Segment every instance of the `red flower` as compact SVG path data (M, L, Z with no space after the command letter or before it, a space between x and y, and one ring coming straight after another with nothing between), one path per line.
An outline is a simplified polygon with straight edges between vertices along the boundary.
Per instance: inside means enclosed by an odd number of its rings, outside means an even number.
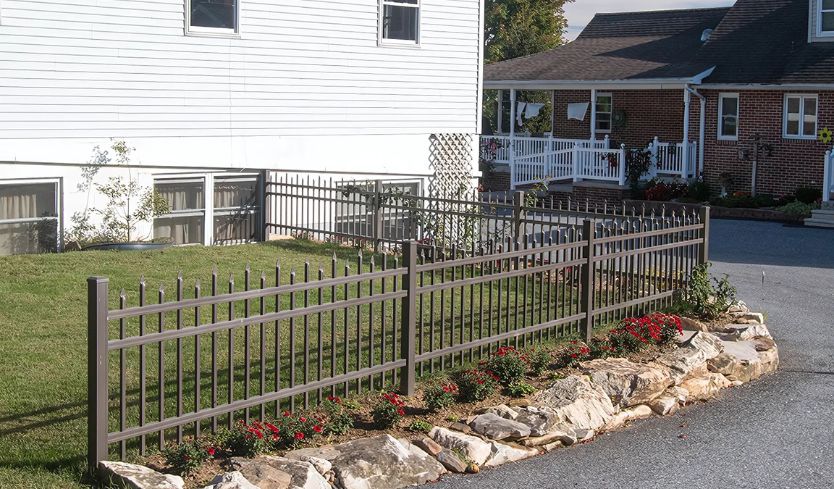
M397 410L397 414L400 416L404 416L405 414L405 413L404 409L400 408Z
M212 457L215 455L216 451L214 447L208 447L207 450L208 455L211 457Z
M303 417L299 417L299 421L303 423L306 423L307 422L307 418L302 416Z
M337 404L341 404L342 400L337 396L328 396L327 399L329 401Z
M305 436L304 434L300 432L296 432L295 435L295 439L298 440L302 440L306 437Z
M284 417L290 417L291 415L292 414L288 411L284 411L283 414Z
M321 425L315 425L313 428L313 430L317 433L322 433L323 429Z

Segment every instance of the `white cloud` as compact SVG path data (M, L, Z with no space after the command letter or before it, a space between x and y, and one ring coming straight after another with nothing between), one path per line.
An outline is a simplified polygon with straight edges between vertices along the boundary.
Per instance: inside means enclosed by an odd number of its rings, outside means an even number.
M617 0L577 0L566 5L565 10L569 25L567 36L570 40L575 39L596 13L625 12L636 11L716 7L733 5L734 0L633 0L629 1Z

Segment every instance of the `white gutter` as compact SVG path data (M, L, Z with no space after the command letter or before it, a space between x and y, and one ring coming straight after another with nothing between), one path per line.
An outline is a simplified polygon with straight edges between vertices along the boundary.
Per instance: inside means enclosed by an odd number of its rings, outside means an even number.
M680 78L659 78L612 80L485 80L484 89L510 89L543 90L561 89L568 90L586 90L594 88L603 90L630 89L682 89L689 85L701 85L704 79L713 73L714 67L692 77Z
M801 90L834 91L834 84L702 84L699 88L714 90L771 90Z

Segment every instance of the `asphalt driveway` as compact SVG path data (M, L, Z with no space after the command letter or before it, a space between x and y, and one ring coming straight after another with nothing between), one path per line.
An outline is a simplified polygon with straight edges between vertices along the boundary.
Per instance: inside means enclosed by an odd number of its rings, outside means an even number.
M714 273L728 273L742 298L755 310L766 312L769 326L780 347L781 371L752 384L725 391L717 401L688 407L675 416L641 421L622 431L602 436L592 443L556 451L550 454L475 475L447 477L431 487L494 489L533 488L711 488L834 488L834 230L818 230L747 221L714 220L710 256L715 264Z

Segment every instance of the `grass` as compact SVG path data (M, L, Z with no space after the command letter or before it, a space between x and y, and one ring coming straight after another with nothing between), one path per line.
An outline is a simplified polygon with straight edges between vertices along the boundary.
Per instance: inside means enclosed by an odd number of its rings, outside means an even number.
M149 292L162 283L168 291L174 291L177 272L181 271L192 288L195 277L208 284L212 266L217 265L220 276L226 278L233 272L239 281L245 265L249 263L256 278L262 269L269 274L279 259L286 274L292 268L300 272L306 260L316 269L320 266L327 268L334 251L341 260L355 260L356 250L297 241L226 247L173 248L161 251L131 253L96 252L0 257L0 326L0 373L0 488L64 488L85 487L86 419L86 277L94 275L108 276L112 292L123 288L135 292L140 275L145 275ZM111 293L111 308L116 306L116 293Z

